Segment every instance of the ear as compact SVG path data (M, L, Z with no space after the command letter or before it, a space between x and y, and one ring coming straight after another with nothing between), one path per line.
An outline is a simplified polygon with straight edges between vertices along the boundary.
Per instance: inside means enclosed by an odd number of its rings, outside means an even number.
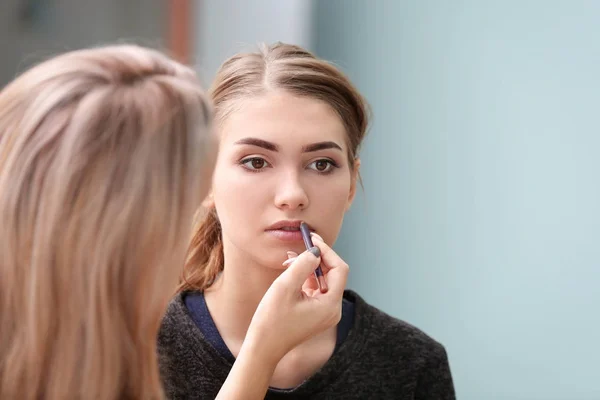
M212 189L211 189L206 197L202 202L202 206L207 209L211 209L215 207L215 203L214 201Z
M351 185L350 189L346 209L347 212L349 210L352 204L356 194L358 180L359 180L360 165L361 165L360 159L356 158L354 162L354 167L351 173L352 173L351 180Z

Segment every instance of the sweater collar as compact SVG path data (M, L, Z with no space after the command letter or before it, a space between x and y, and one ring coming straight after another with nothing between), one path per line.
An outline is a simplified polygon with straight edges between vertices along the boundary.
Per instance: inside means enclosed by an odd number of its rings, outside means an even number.
M345 290L344 297L355 304L354 326L350 331L346 339L340 347L318 371L298 386L292 389L284 389L270 388L269 393L274 393L301 395L306 395L320 391L324 387L330 385L337 380L339 376L349 368L353 362L357 362L365 346L373 312L372 308L355 292L351 290ZM184 296L188 293L184 292L177 295L171 304L167 317L178 327L178 333L182 340L196 356L198 363L204 365L207 372L224 382L232 366L231 362L225 358L212 346L208 342L189 314L184 302Z

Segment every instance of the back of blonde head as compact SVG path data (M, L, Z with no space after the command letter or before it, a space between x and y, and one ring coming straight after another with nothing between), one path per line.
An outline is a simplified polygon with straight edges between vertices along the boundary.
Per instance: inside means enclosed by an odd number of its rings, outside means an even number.
M126 45L71 52L46 61L23 74L0 92L0 398L39 399L87 398L92 399L134 398L152 399L162 397L154 343L160 320L183 263L193 215L207 188L214 158L213 140L207 130L210 110L193 71L152 50Z

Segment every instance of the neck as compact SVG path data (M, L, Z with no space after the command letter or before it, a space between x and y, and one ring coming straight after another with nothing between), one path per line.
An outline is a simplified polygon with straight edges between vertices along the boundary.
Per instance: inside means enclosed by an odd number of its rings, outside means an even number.
M205 299L214 321L222 337L235 355L244 339L253 316L260 301L275 279L281 274L282 270L272 268L255 262L246 254L224 239L224 269L217 281L205 291Z

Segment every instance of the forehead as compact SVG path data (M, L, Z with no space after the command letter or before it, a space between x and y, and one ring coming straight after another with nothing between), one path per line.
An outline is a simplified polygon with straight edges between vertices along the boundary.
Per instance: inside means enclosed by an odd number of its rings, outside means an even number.
M242 138L249 137L255 137L274 142L284 147L288 144L292 145L297 144L301 146L307 143L326 141L334 141L346 150L346 130L340 118L333 108L324 102L310 97L297 96L281 91L273 91L260 96L247 99L227 117L220 130L222 144L232 143Z

